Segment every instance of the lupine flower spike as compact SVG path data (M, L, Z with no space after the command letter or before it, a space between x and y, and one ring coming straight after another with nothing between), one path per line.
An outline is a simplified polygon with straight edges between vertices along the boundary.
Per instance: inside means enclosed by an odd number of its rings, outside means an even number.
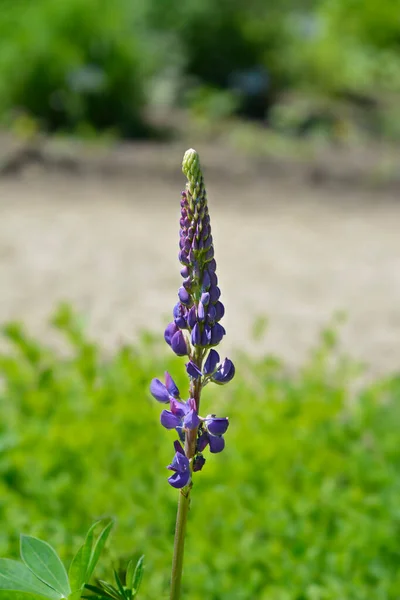
M170 374L165 372L164 384L160 379L153 379L150 388L151 393L156 400L169 406L161 413L160 422L166 429L175 430L178 438L174 440L175 455L167 468L174 473L167 479L171 486L180 489L171 584L171 600L177 600L180 595L184 542L190 493L193 483L193 474L203 469L206 460L203 454L207 447L211 453L220 453L225 447L224 435L229 425L228 418L209 414L205 418L199 415L202 389L209 383L226 384L234 377L235 369L232 361L227 358L221 361L218 352L214 349L224 337L226 331L220 322L224 314L224 307L220 299L213 242L204 181L197 152L191 148L185 153L183 161L183 172L187 178L186 188L181 195L179 258L181 265L182 284L178 291L178 300L172 311L173 320L165 328L164 339L176 355L186 357L186 371L189 381L189 391L187 400L182 400L178 389Z

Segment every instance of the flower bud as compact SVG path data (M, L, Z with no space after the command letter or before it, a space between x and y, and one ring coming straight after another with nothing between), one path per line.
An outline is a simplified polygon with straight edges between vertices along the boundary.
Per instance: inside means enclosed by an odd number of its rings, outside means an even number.
M179 329L173 336L171 339L171 347L174 352L179 356L183 356L188 354L188 351L186 342L185 338L183 334Z

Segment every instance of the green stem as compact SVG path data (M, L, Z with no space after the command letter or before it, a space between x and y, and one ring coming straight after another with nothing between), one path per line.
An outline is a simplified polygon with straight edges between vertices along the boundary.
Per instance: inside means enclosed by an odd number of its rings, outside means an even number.
M174 546L174 550L172 566L171 583L170 600L179 600L180 598L184 551L187 520L190 504L190 495L192 484L191 482L187 487L182 489L179 496L176 524ZM185 454L189 460L193 459L196 452L197 430L186 430L185 449ZM196 400L197 411L199 410L201 390L201 380L192 380L190 388L190 396ZM202 351L197 350L191 358L201 370L203 355Z
M187 519L189 510L190 500L190 487L185 491L181 491L179 496L177 517L176 524L173 560L172 567L170 600L179 600L181 591L182 570L183 566L184 550Z

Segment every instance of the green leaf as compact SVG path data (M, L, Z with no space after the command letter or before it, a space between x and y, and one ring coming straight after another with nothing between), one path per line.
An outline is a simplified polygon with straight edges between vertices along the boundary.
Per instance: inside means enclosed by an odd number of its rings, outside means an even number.
M53 600L59 600L63 596L36 578L29 568L21 562L8 559L0 559L0 591L3 598L7 597L2 593L5 591L9 594L16 592L28 592L34 595L38 595Z
M96 522L88 531L85 541L76 554L73 559L69 569L69 578L70 586L72 591L80 590L88 580L87 575L91 558L92 552L94 533L94 528L97 524Z
M129 599L125 591L122 583L118 574L116 570L114 570L114 574L115 580L117 584L118 589L121 596L124 600L129 600Z
M109 594L109 596L115 599L116 600L120 600L120 595L117 589L113 586L104 581L100 580L100 582L99 582L104 589L105 592Z
M99 559L101 553L107 540L111 530L114 524L115 523L111 520L104 528L101 532L95 544L86 576L86 581L89 581L91 577Z
M12 590L0 590L0 600L45 600L46 596L39 595L35 593L22 591Z
M125 579L126 583L126 587L129 589L133 589L133 584L135 569L135 565L133 560L134 559L130 560L127 567Z
M68 597L71 591L66 571L60 559L54 550L48 543L33 537L21 535L21 555L22 559L29 569L42 581L58 592L62 593L62 597Z
M132 597L134 597L138 592L142 581L144 569L144 555L142 555L139 559L137 563L133 578L131 589L132 589L133 593Z

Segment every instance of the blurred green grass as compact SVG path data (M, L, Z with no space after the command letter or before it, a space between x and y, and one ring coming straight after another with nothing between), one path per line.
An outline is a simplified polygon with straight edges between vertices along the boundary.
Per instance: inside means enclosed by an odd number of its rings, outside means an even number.
M316 349L297 373L289 372L277 358L236 355L237 376L227 388L205 388L202 411L231 416L225 453L208 458L205 468L195 483L187 544L183 598L218 600L398 600L400 593L400 488L399 469L400 377L396 375L363 386L357 383L358 367L337 355L335 328L326 328ZM124 347L109 357L85 335L80 320L68 306L61 306L52 322L66 341L64 352L58 354L38 340L31 339L20 324L7 324L3 330L7 348L0 354L0 555L17 556L20 531L47 539L68 562L91 521L102 516L115 516L118 524L98 574L108 574L112 565L124 567L131 556L147 555L142 600L167 598L177 495L168 485L166 467L172 456L174 435L159 426L159 407L148 394L149 381L168 368L184 390L183 360L171 356L167 348L147 333L136 347Z

